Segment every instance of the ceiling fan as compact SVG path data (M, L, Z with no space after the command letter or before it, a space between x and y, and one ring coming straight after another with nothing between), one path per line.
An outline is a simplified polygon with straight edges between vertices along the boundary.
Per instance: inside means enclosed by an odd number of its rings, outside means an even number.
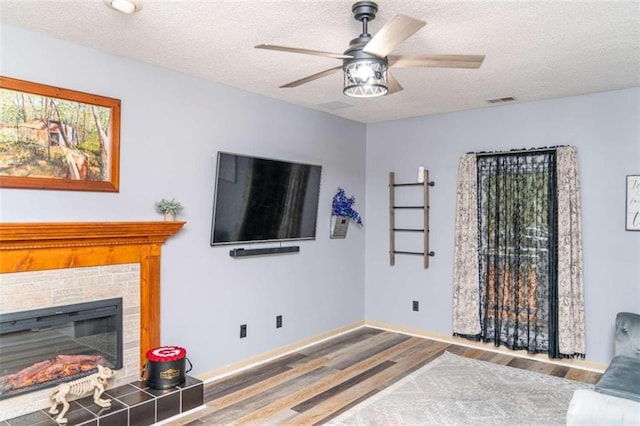
M388 70L389 68L416 67L469 68L479 68L484 60L485 55L389 55L397 46L424 26L426 22L403 15L397 15L387 22L379 32L372 37L368 32L367 24L375 18L378 7L376 3L371 1L358 1L351 6L354 18L362 23L362 33L350 42L349 47L342 54L322 51L266 44L258 45L254 48L282 51L342 59L342 65L327 69L281 86L279 88L293 88L344 70L344 94L353 97L372 97L395 93L404 89Z

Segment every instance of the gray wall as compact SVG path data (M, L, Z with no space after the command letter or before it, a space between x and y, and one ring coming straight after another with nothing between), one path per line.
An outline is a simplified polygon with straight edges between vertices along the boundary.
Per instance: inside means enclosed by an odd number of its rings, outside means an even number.
M367 159L366 315L368 319L450 335L452 327L453 242L457 165L460 155L469 151L500 150L558 145L577 146L582 189L587 359L607 363L612 356L614 321L617 311L640 311L640 232L625 232L625 174L640 174L640 88L603 93L512 105L376 124L367 126ZM422 269L419 257L399 256L394 267L388 265L388 172L395 171L397 181L415 181L419 165L428 168L436 185L430 190L431 247L436 253L428 270ZM420 312L411 312L411 300L421 301ZM413 247L414 241L403 241L405 247ZM400 196L410 198L405 188ZM400 218L408 223L416 218Z
M162 262L162 343L185 346L197 374L357 321L364 318L364 230L352 226L346 240L329 240L331 198L339 185L356 195L364 211L365 173L365 125L290 105L192 77L33 33L10 25L1 24L1 75L117 98L122 100L120 193L1 189L1 221L6 222L50 221L130 221L163 220L154 210L154 201L175 196L186 207L179 219L188 221L184 228L164 245ZM230 247L210 247L209 242L214 185L215 154L219 150L323 165L323 170L316 240L300 242L300 254L234 259L228 256ZM248 323L248 338L239 339L239 324ZM275 329L275 316L284 315L284 328Z

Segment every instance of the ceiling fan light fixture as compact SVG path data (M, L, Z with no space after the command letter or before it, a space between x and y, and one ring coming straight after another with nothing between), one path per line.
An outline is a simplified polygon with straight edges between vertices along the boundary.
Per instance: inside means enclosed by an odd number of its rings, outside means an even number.
M364 98L382 96L388 92L388 86L387 65L384 60L370 59L363 59L359 60L346 62L343 67L344 75L344 86L343 93L348 96Z
M358 1L351 6L354 19L362 23L362 31L360 35L349 42L349 46L343 53L339 53L267 44L259 44L256 48L327 57L342 60L342 66L337 66L315 73L281 86L279 88L293 88L343 71L343 92L346 96L363 98L376 97L398 93L404 89L388 70L388 66L405 68L409 67L468 68L479 68L486 55L390 55L398 45L425 26L426 22L404 15L397 15L392 18L373 36L368 32L368 22L375 19L378 7L374 1Z

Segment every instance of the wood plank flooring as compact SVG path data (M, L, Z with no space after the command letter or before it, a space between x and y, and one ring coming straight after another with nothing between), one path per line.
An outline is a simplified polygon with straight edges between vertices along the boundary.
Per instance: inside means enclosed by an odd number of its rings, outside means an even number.
M192 426L238 424L303 425L321 424L327 421L435 359L445 351L467 357L593 384L599 380L601 374L457 345L370 328L361 328L234 375L206 384L204 390L206 408L170 424Z

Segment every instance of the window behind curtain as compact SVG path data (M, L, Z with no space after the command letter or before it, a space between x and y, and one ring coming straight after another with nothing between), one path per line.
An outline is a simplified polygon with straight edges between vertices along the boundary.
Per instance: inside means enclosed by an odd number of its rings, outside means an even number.
M497 345L503 344L512 349L524 349L530 352L557 352L557 288L556 219L557 215L555 151L549 151L478 156L477 161L477 185L479 234L480 314L481 340L492 341Z

